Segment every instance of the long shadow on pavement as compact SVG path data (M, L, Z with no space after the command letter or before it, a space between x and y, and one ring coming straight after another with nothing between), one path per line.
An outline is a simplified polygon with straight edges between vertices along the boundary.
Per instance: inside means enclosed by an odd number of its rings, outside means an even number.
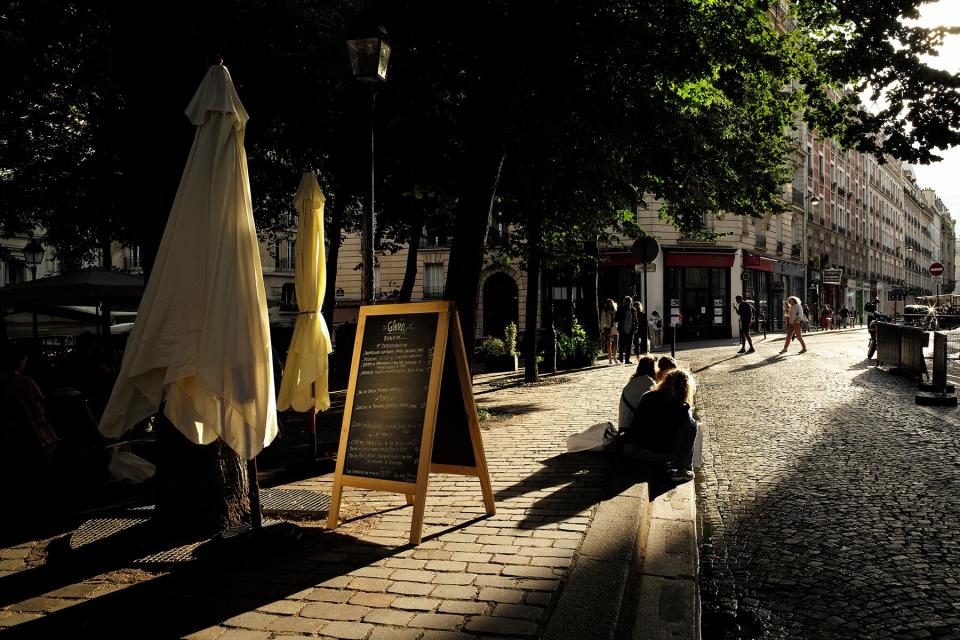
M643 482L649 483L649 494L651 501L676 486L659 478L649 468L598 452L574 452L560 454L541 461L542 467L531 475L518 482L495 492L495 499L503 501L526 494L564 486L538 499L525 510L526 514L518 526L533 528L562 521L609 498L620 494L631 486Z
M36 638L65 636L80 637L181 637L218 624L234 616L254 611L265 605L294 595L404 550L408 546L384 547L366 542L345 534L307 528L299 542L272 549L247 549L243 547L220 553L208 559L191 562L168 573L98 597L94 597L9 629L10 637ZM330 603L311 603L307 596L306 606L330 607ZM335 560L331 562L318 561L321 557Z

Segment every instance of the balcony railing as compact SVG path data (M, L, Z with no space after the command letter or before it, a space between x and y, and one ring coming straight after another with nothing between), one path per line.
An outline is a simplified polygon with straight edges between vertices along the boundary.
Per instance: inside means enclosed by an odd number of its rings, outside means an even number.
M423 291L423 299L441 299L443 295L444 291L444 286L440 285L435 286L424 286Z

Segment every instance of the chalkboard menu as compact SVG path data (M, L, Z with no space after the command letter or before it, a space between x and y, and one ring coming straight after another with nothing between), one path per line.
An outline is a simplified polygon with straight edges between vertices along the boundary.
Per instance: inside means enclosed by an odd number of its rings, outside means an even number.
M402 493L413 507L410 542L420 543L429 473L450 473L478 477L486 513L495 514L495 503L487 469L462 334L453 302L362 306L355 341L327 528L336 528L343 486Z
M355 391L343 472L348 475L412 483L416 482L438 319L438 314L395 314L368 317L362 339Z

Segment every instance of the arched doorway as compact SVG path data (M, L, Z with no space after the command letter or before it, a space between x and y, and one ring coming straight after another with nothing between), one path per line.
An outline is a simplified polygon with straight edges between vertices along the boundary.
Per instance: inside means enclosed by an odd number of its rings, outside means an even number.
M498 272L490 275L485 281L483 288L483 333L487 336L503 337L504 330L509 322L518 323L519 314L518 295L518 287L514 279L504 272Z

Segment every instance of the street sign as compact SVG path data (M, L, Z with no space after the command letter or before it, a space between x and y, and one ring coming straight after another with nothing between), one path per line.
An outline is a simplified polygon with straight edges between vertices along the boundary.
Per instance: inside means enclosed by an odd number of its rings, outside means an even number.
M828 285L840 285L843 274L843 268L830 268L823 270L823 284Z
M942 263L938 262L934 262L929 266L928 271L931 276L941 276L944 272L944 267Z
M750 280L751 279L751 275L749 271L744 271L743 273L742 271L741 279L746 282Z
M633 244L631 250L632 255L640 262L646 264L652 263L657 257L660 251L659 245L656 239L650 236L646 236L637 239Z

